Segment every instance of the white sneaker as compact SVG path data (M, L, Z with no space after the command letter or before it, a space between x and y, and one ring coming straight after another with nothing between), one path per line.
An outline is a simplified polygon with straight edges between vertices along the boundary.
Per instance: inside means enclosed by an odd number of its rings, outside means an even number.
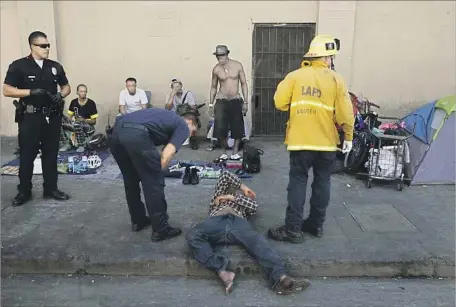
M219 160L227 160L228 159L228 155L224 153L219 157Z
M236 154L232 154L230 157L231 160L240 160L241 158L241 157L237 152Z
M181 145L184 145L182 146L189 145L189 138L187 138L185 142Z

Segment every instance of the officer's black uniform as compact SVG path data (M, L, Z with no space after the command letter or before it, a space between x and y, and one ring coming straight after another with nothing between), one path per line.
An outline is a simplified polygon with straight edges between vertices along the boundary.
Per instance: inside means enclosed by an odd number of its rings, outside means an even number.
M41 159L44 183L43 185L44 197L65 200L69 198L65 193L59 191L57 187L57 159L61 129L62 115L61 107L52 102L50 95L31 96L22 99L25 106L23 114L18 120L20 160L19 177L20 183L18 187L19 193L13 201L13 205L21 205L27 201L31 195L34 161L40 148L42 153ZM58 85L63 86L68 84L68 80L61 64L48 59L44 59L42 68L37 64L31 55L15 61L10 65L5 78L4 84L21 89L42 89L53 95L57 94Z
M139 231L151 223L153 228L152 241L159 241L179 235L182 230L168 226L167 204L164 192L165 182L161 167L161 158L156 146L172 143L177 151L189 136L188 126L182 118L174 112L162 109L151 108L137 111L118 117L109 138L111 151L123 175L126 197L131 219L133 231ZM139 182L143 188L144 197L149 217L147 217L144 205L141 201Z

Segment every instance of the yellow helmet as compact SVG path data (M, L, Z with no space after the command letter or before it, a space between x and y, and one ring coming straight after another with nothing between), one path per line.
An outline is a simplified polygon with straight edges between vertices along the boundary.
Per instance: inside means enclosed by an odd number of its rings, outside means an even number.
M332 37L328 35L317 35L312 41L309 48L308 52L304 56L304 58L315 57L322 57L336 55L340 49L340 40Z

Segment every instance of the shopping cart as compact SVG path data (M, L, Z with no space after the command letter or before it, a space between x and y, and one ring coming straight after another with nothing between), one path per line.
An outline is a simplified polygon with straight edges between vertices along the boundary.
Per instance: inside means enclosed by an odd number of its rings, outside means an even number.
M397 186L397 191L402 191L404 186L404 175L406 163L410 163L410 155L408 143L408 139L414 134L415 126L413 127L413 131L410 133L403 129L401 127L400 119L393 117L382 117L380 116L376 119L381 119L384 124L387 121L393 121L392 126L397 127L397 130L401 132L401 135L396 135L386 134L379 129L368 126L372 138L371 147L369 150L369 157L366 166L368 173L367 187L371 188L373 179L394 181L398 181Z

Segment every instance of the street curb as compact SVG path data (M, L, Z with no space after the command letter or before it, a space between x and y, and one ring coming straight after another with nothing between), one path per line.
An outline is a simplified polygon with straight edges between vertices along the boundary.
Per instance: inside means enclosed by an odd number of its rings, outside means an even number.
M164 257L163 259L125 262L92 262L88 260L62 259L58 260L48 259L17 259L13 257L2 258L2 274L73 274L118 275L157 276L196 277L211 277L214 273L200 266L195 260L172 257ZM443 260L433 259L415 261L393 262L345 261L321 261L285 259L286 265L291 275L299 277L402 277L434 277L455 278L455 265L447 263ZM232 260L238 274L242 276L255 276L264 274L260 266L251 258L239 260Z

